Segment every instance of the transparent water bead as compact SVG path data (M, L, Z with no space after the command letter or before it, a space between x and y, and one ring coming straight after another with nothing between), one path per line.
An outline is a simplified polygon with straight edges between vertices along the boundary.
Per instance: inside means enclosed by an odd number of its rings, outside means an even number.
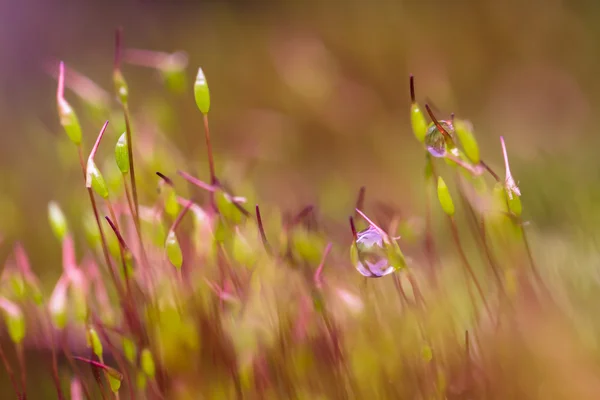
M445 138L443 133L438 129L434 123L431 123L428 128L426 133L424 142L429 152L432 156L440 158L445 157L448 151L448 145ZM452 121L444 120L440 120L439 122L442 126L450 135L456 143L456 137Z
M371 227L358 233L356 242L353 249L356 260L355 261L356 268L363 276L376 278L385 276L391 273L399 267L390 265L383 235L375 227Z

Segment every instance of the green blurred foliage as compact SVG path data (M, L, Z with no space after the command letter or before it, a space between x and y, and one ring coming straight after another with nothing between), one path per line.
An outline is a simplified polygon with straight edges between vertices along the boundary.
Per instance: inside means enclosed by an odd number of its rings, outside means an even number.
M422 147L412 135L408 75L414 73L419 104L429 103L440 118L448 119L451 112L472 122L479 149L465 152L472 159L482 157L499 172L503 167L498 137L503 134L510 145L511 170L522 192L523 217L530 225L533 251L546 279L559 290L555 295L569 305L569 315L577 322L572 329L543 318L529 318L536 310L518 310L528 333L521 338L505 334L478 344L479 348L493 347L500 363L494 379L515 383L505 388L504 398L594 398L597 388L599 319L595 317L598 294L597 271L600 219L596 122L593 117L600 104L599 4L592 2L405 1L300 2L212 3L203 7L188 1L153 0L114 5L86 3L66 5L39 2L0 4L0 50L8 62L0 64L0 115L5 125L0 138L1 234L7 255L12 238L23 240L45 293L50 293L61 271L60 247L46 221L49 201L60 203L81 254L87 240L98 248L98 233L90 214L77 157L56 116L54 60L61 59L108 91L82 100L68 88L65 95L80 117L86 154L105 118L112 120L98 155L98 166L107 174L103 161L115 156L113 147L125 128L114 102L111 79L113 30L123 24L126 47L188 53L188 66L183 72L166 63L156 70L123 63L137 141L141 203L152 206L158 185L155 171L174 177L177 169L188 170L208 182L202 120L190 86L200 64L211 85L211 129L218 174L242 196L253 197L291 213L312 202L323 210L326 228L341 226L352 212L352 197L360 186L368 185L368 209L389 223L380 201L389 201L405 223L415 217L422 225L425 212ZM357 303L345 287L359 288L357 273L341 261L333 273L340 285L324 295L325 308L340 317L350 332L344 346L353 349L347 361L365 398L396 398L414 395L416 388L396 388L389 383L399 376L417 382L420 375L441 387L456 385L461 379L417 370L417 377L408 377L420 363L459 363L459 355L443 352L468 323L468 291L455 272L440 277L446 287L458 288L435 298L424 321L412 312L400 315L392 280L373 282ZM258 245L227 229L242 222L242 214L221 191L216 201L226 220L221 226L224 243L232 247L234 260L253 270L251 295L246 300L247 311L225 320L223 330L237 334L232 345L246 362L277 341L273 307L289 308L304 271L287 276L247 249ZM196 361L183 359L178 352L203 349L188 317L177 314L175 304L160 305L163 318L156 324L157 336L166 338L162 349L140 348L145 375L139 373L140 385L153 378L156 359L182 372L184 382L194 382L184 372ZM293 373L300 387L327 393L327 384L313 379L320 355L308 345L294 349ZM291 234L297 258L317 265L326 240L300 227ZM506 217L491 221L492 237L513 250L520 231ZM433 221L440 252L449 264L457 264L440 210L435 210ZM165 226L143 223L142 230L162 250L171 243ZM266 219L267 236L278 246L280 214L276 211ZM497 256L511 266L502 272L510 282L523 262L511 253ZM183 242L166 253L176 267L185 262ZM460 224L468 218L459 209L460 200L452 192ZM111 192L120 186L118 173L108 179ZM118 243L107 229L112 254L118 255ZM159 218L174 218L176 208L170 195L171 212ZM307 335L316 342L316 327L308 326ZM336 378L332 371L320 371L324 380ZM477 243L466 242L467 253L473 254ZM419 361L404 355L418 348ZM526 379L533 379L541 385L528 385ZM60 309L58 326L66 317ZM254 227L239 228L256 234ZM425 339L421 331L434 333Z

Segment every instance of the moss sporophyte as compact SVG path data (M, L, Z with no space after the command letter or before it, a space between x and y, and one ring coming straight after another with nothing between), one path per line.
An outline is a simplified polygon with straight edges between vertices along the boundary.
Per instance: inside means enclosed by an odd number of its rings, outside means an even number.
M34 272L49 266L29 266L24 246L16 243L0 279L0 313L14 357L0 344L0 360L17 395L23 399L34 384L23 355L32 342L50 345L52 360L49 370L59 399L64 399L65 382L70 382L69 395L77 400L101 394L103 398L197 398L199 392L211 398L420 398L485 397L488 385L495 385L498 371L505 371L502 355L481 345L514 322L514 313L528 305L518 291L531 289L517 261L525 255L538 288L545 284L535 264L522 219L521 191L512 174L503 137L500 143L505 163L503 180L482 158L472 123L452 115L439 120L427 104L422 108L416 98L414 78L410 77L410 107L406 129L411 129L424 159L424 192L418 194L426 221L367 200L365 187L361 187L347 212L351 235L315 203L288 210L276 208L221 166L212 146L208 116L212 106L207 77L210 68L196 70L193 84L185 86L187 59L178 54L124 48L120 29L115 36L112 97L103 100L92 118L78 118L79 104L67 102L65 88L74 88L62 62L58 63L57 119L81 168L76 195L82 199L81 207L64 198L47 201L48 235L62 252L62 271L48 294ZM166 137L145 128L153 113L138 113L135 86L127 85L128 65L155 68L172 95L186 95L198 108L196 115L204 133L201 159L183 160L173 147L153 145ZM144 158L146 147L160 150L155 156ZM115 115L122 119L121 123L105 121ZM43 276L48 280L53 270L48 267ZM84 353L72 343L83 343ZM106 145L110 158L104 159Z

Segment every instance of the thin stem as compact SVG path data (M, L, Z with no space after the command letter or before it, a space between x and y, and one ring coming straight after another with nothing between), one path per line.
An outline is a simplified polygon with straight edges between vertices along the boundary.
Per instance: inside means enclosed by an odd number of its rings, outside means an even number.
M204 128L208 159L211 185L215 185L217 182L214 164L213 154L211 142L210 137L210 132L209 128L208 115L204 113L203 118Z
M120 231L117 217L113 207L112 203L108 197L105 201L107 207L109 211L110 217L117 231Z
M108 250L108 247L104 231L101 224L97 207L92 188L86 186L94 214L95 219L98 227L101 239L101 245L106 263L114 283L115 287L120 295L122 296L122 290L116 278ZM84 161L83 160L83 155L82 146L78 145L78 153L85 182L87 174ZM99 135L96 143L98 143L106 127L107 123L106 122ZM91 156L96 152L93 149ZM95 145L96 149L97 145Z
M56 387L58 399L60 400L64 400L64 395L61 388L59 376L58 371L58 367L56 350L55 345L55 335L50 326L50 328L51 345L52 367L52 373L54 382Z
M109 224L116 236L119 242L119 247L120 255L122 262L122 267L125 280L126 288L128 296L129 298L131 295L131 291L129 278L129 274L127 268L127 264L125 256L126 252L129 252L129 249L124 240L121 234L117 225L106 215L105 218Z
M125 174L123 174L123 184L126 197L129 210L130 210L131 215L135 220L135 206L134 208L131 192ZM137 226L136 224L136 228L137 230Z
M190 200L189 200L182 211L180 212L169 230L174 232L181 222L183 218L194 203Z
M60 339L63 352L69 363L74 373L74 375L82 377L82 373L73 360L73 356L69 348L68 343L67 331L63 329L62 334ZM88 400L92 399L90 390L87 383L83 378L81 380L82 387L85 395Z
M495 278L499 289L502 295L506 298L508 298L500 273L499 267L495 261L487 241L487 236L485 230L485 220L483 216L478 221L474 210L465 195L464 191L461 189L459 193L464 206L467 211L474 228L476 237L480 239L478 242L483 248L485 255Z
M419 304L423 307L427 306L426 305L425 300L419 287L418 283L413 275L410 271L407 271L407 276L412 288L415 295L415 299L417 299Z
M440 123L435 116L431 110L431 109L428 104L425 104L426 111L427 111L430 117L434 123L436 127L444 136L446 140L450 143L454 143L454 142L451 136L448 132Z
M430 278L434 287L437 287L437 265L436 260L437 258L435 254L436 252L433 236L432 220L432 216L431 197L429 189L426 194L426 201L425 234L425 250L427 259L429 266L430 271L429 272Z
M355 210L361 210L361 212L364 208L365 196L366 191L366 187L362 186L359 190L359 192L356 203L355 208ZM355 217L359 214L355 212Z
M384 238L389 238L388 234L381 228L377 225L359 209L355 209L356 212L364 219L370 224L370 226L377 230Z
M326 247L322 256L322 258L319 265L314 274L314 275L313 279L316 287L320 289L322 286L322 273L327 257L329 254L332 248L332 243L328 243Z
M133 201L135 208L135 215L134 219L140 238L141 243L141 235L139 215L139 204L135 173L135 167L133 149L132 133L130 119L130 111L127 102L121 101L126 129L126 134L128 154L129 161L130 179L133 195ZM114 69L114 73L121 73L122 40L122 28L116 29L115 38Z
M21 398L21 392L18 385L12 368L3 350L1 344L0 347L0 358L2 362L10 380L13 387L16 393L18 398Z
M24 351L22 343L15 344L15 346L18 362L20 370L20 376L22 388L22 399L25 400L27 396L26 393L27 389L26 361L24 355Z
M173 181L168 177L162 173L158 171L156 173L157 177L158 176L168 185L172 187L174 186Z
M524 227L521 220L519 224L522 235L524 246L526 251L530 266L530 268L538 284L546 294L550 297L550 292L544 283L542 278L538 271L530 246L528 238Z
M256 215L257 223L262 242L265 249L270 255L271 251L271 248L267 238L266 235L261 215L260 209L258 203L255 207L255 211Z
M496 182L500 182L500 178L498 174L486 163L482 160L480 160L480 165L482 165L492 176L496 181Z
M410 305L410 301L407 296L402 286L402 284L399 277L397 273L392 273L394 285L399 295L400 301L402 306L405 307Z
M101 245L104 257L112 280L116 290L121 298L123 297L123 291L121 286L119 282L109 255L108 247L105 234L101 224L99 215L95 199L91 188L88 188L88 192L90 200L93 210L97 226L98 226L101 238Z
M481 298L485 308L491 320L493 320L491 311L487 302L482 288L467 258L461 243L459 234L455 219L451 216L448 216L450 222L453 238L458 250L464 265L472 279Z
M414 82L414 78L412 74L410 76L409 82L410 88L410 93L411 103L414 104L415 104L416 100L415 99L415 93Z
M198 179L183 171L178 171L177 173L183 178L190 183L200 188L210 192L214 192L217 190L216 186L212 185L210 185Z
M304 219L314 210L314 206L313 205L309 205L305 207L304 207L298 214L291 219L289 223L285 226L284 231L288 231L292 228L298 224Z
M96 324L99 328L99 332L103 339L108 345L111 350L112 355L114 356L117 364L124 376L126 383L128 387L131 400L135 400L136 398L135 393L130 374L126 366L125 360L122 358L120 353L116 347L112 342L105 329L102 324ZM95 319L99 321L97 317Z
M353 236L353 240L356 242L358 239L358 234L355 226L354 219L353 217L349 217L349 221L351 230Z

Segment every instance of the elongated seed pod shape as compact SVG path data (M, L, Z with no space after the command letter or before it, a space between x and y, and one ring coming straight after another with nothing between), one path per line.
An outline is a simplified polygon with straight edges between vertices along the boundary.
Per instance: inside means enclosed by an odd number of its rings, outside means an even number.
M123 133L118 140L115 149L115 160L117 165L119 169L122 174L127 174L129 171L129 156L128 145L126 135L126 133Z
M168 258L171 263L178 269L182 267L183 257L181 248L174 231L171 230L168 234L165 244L165 249Z
M65 131L70 140L76 145L81 144L82 134L82 130L78 118L73 109L67 101L63 98L60 98L58 105L58 112L60 120L61 125Z
M480 157L479 148L471 125L469 122L461 120L455 120L454 125L455 132L465 154L469 159L469 160L475 164L478 164L480 161Z
M9 335L12 341L17 344L21 343L25 335L25 320L21 309L14 303L0 296L0 309L4 315L5 324L6 324Z
M51 229L56 238L62 241L68 232L68 226L64 215L58 203L51 201L48 205L48 217Z
M144 348L140 355L140 361L142 369L147 376L151 379L154 378L155 372L155 365L151 351L148 348Z
M197 106L202 113L206 115L210 109L210 94L206 79L202 68L199 67L194 86L194 93L195 99Z
M445 213L450 216L453 216L455 212L455 208L448 188L445 182L441 176L437 178L438 180L437 192L439 201L442 208Z
M103 346L98 335L98 334L94 328L90 327L87 332L87 336L88 346L92 349L93 353L97 356L99 360L103 361Z
M103 176L93 160L89 159L87 164L86 175L86 187L90 188L91 187L97 194L103 198L108 198L108 188L105 181Z
M425 139L425 136L427 132L427 127L428 125L424 115L419 106L417 102L411 104L411 122L412 130L415 136L419 142L423 143Z

